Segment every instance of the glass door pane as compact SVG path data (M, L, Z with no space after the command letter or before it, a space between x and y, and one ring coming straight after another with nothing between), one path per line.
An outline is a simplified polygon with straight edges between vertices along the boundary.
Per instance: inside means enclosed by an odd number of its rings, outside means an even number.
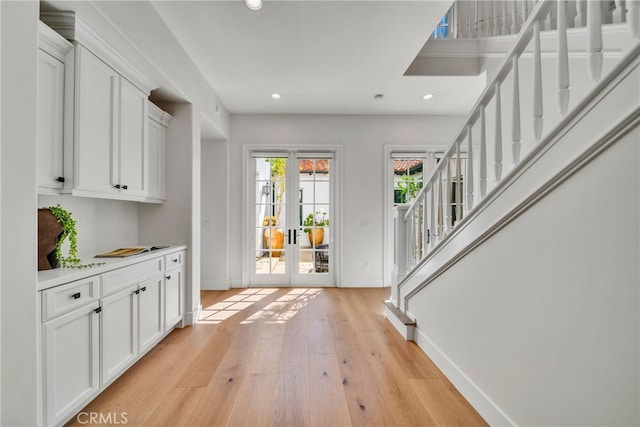
M322 285L333 284L333 272L330 241L332 243L331 211L331 174L332 158L303 157L299 155L297 160L299 188L297 211L299 222L297 253L298 266L293 273L298 283Z
M286 205L287 201L286 193L287 157L256 157L255 162L255 222L254 226L255 238L255 264L254 277L259 280L261 276L267 280L263 283L270 283L269 277L280 276L280 282L287 273L287 246L285 242L287 235ZM272 284L285 284L275 282Z

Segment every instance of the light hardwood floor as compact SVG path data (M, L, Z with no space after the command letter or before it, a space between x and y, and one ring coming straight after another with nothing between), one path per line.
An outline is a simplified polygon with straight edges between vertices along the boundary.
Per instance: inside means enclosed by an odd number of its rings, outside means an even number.
M374 426L462 426L487 425L484 421L418 347L413 343L404 341L384 317L383 301L388 297L388 289L282 288L261 288L224 291L203 291L201 295L203 310L201 322L194 326L174 331L84 409L83 413L126 414L127 426ZM82 426L75 416L67 425ZM87 421L86 414L80 420Z

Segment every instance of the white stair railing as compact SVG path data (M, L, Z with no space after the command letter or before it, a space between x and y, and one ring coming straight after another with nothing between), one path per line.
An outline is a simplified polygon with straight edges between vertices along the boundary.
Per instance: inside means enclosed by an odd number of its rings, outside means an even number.
M452 233L492 192L497 191L506 177L503 156L506 143L512 146L512 162L509 166L513 171L522 160L523 121L530 121L530 134L525 135L526 146L530 151L543 140L550 127L545 121L543 97L544 89L556 92L560 121L569 111L571 86L566 32L574 18L569 10L571 1L539 0L532 9L525 9L528 17L511 50L507 53L469 114L462 127L412 203L397 207L395 222L395 270L392 299L401 309L403 278L427 260ZM598 17L600 1L577 2L576 11L585 15L588 29L585 42L587 69L582 71L596 82L602 73L602 20ZM547 23L550 15L554 16L557 39L555 78L542 76L542 56L539 39L541 27ZM627 22L631 38L630 47L640 43L640 0L626 0L626 15L620 18ZM520 59L531 42L534 48L523 63L531 66L532 82L520 82ZM492 124L493 152L487 152L487 126ZM511 136L510 141L503 140L505 121L510 121ZM506 82L512 85L509 101L502 94ZM530 96L521 97L522 88L531 88ZM522 109L521 99L532 103ZM502 109L510 101L510 112ZM494 11L499 2L492 2ZM493 177L486 175L493 168ZM522 110L528 117L522 116Z
M539 0L457 0L434 30L432 38L437 39L468 38L475 38L517 34L524 23L528 19ZM637 0L559 0L564 4L563 9L565 16L562 20L568 28L581 27L587 27L593 19L600 19L601 24L618 23L626 22L628 13L633 14L632 8L639 8ZM554 7L540 23L540 31L555 30L559 21L557 15L560 11Z

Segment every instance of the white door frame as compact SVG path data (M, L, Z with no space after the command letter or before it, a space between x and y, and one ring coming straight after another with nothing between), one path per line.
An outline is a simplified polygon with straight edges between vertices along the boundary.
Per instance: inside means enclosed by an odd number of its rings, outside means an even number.
M383 273L383 282L386 287L392 285L392 276L394 264L394 232L393 215L391 208L394 199L393 176L393 168L390 160L393 153L405 153L409 154L424 153L428 163L429 173L423 173L424 180L430 177L431 171L436 167L435 154L444 151L445 146L437 145L384 145L383 169L384 173L383 198Z
M255 228L254 217L254 210L255 202L253 198L255 190L255 179L248 179L252 164L252 154L259 154L288 155L293 152L299 156L310 156L332 153L331 180L331 211L329 215L331 222L331 247L330 252L333 281L331 286L340 287L342 272L342 247L341 238L342 234L341 187L341 146L329 145L306 146L278 145L243 145L243 160L242 235L242 288L251 286L251 272L255 267L255 248L250 244L250 237L248 233ZM300 283L295 286L317 286L313 283Z

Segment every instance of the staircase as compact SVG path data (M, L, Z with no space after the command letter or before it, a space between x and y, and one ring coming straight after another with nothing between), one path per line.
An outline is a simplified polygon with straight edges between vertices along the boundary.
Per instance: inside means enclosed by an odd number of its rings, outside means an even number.
M571 2L540 0L530 9L510 49L493 69L493 75L452 143L412 204L398 207L395 216L395 262L391 298L387 303L387 317L406 339L414 339L491 425L640 425L640 299L638 263L639 256L640 212L640 1L616 2L619 23L606 24L601 15L611 2L577 2L580 19L586 21L585 29L568 29L578 18L571 13ZM605 38L609 25L625 26L625 37ZM473 29L487 31L486 22Z

